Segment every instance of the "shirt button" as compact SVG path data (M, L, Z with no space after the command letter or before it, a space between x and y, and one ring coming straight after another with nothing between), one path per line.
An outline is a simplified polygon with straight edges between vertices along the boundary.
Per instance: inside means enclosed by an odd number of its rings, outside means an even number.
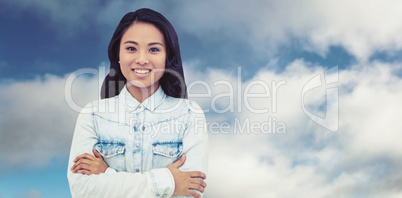
M140 171L138 167L135 171L138 172Z
M138 143L135 145L138 147L141 145Z
M170 153L171 157L173 155L173 151L170 151L169 155Z

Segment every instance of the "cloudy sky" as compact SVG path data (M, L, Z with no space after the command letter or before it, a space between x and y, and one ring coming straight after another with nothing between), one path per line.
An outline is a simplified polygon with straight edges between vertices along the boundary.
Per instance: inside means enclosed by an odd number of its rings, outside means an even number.
M347 0L259 1L208 0L200 1L112 1L95 0L66 2L61 1L0 0L0 161L0 198L17 197L70 197L66 175L68 155L78 110L87 103L98 98L98 90L108 64L107 45L118 22L125 13L147 6L160 12L171 21L178 34L190 98L198 102L205 111L209 128L210 146L210 158L206 197L280 197L386 197L393 198L402 197L402 124L400 117L402 110L402 22L401 1Z

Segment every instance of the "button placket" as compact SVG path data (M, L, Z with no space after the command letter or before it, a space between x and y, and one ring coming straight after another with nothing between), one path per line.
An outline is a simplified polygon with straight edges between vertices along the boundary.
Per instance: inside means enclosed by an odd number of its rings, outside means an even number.
M135 113L136 121L137 121L134 125L133 129L134 133L132 136L133 138L132 147L133 151L132 158L137 160L132 161L134 162L132 166L133 167L132 171L136 173L138 173L142 171L142 157L143 159L142 153L143 129L142 131L144 120L144 113L145 108L140 103L137 108Z
M133 148L134 146L133 158L139 160L135 160L135 162L133 166L134 168L134 172L138 173L141 172L142 168L142 151L141 144L143 136L142 132L142 128L144 117L143 107L142 106L138 106L137 110L138 110L137 114L138 118L139 118L138 123L135 124L135 128L136 128L135 132L133 136L134 137Z

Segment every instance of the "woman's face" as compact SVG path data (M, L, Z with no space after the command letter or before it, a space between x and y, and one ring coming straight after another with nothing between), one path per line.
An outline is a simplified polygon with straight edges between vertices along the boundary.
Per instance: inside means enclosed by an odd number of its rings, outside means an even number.
M163 35L153 24L140 22L134 22L123 35L121 39L119 56L120 60L120 67L123 74L127 81L127 87L132 86L132 88L137 88L142 90L144 89L154 91L158 88L160 79L164 74L166 55L166 47L164 37Z

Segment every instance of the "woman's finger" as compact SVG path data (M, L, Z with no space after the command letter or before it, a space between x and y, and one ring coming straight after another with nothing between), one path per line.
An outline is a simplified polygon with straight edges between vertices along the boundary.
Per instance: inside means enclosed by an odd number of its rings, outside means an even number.
M81 158L94 160L96 159L96 157L90 154L86 153L85 153L81 155L83 157Z
M76 158L75 158L74 162L76 162L81 159L89 159L93 160L97 158L95 157L94 156L87 153L83 153L85 154L80 155Z
M206 179L206 175L203 173L199 171L192 171L190 172L186 172L191 176L189 177L195 178L193 177L197 178L201 178L205 180Z
M89 164L87 165L93 164L93 161L91 160L86 159L82 158L83 159L79 159L72 167L71 170L75 169L75 167L81 164Z
M91 175L92 173L90 171L83 169L79 170L75 173L78 173L86 175Z
M189 189L197 190L201 192L202 194L204 191L204 189L200 184L192 183L189 185Z
M74 159L73 163L74 161L75 163L80 159L84 157L84 154L82 154L78 156Z
M79 159L81 160L77 161L77 163L75 163L71 169L74 170L76 170L78 166L82 165L86 165L90 167L95 167L100 163L92 160L84 159Z
M71 167L72 172L76 172L74 171L76 170L78 166L82 164L81 161L79 161L75 164L74 164L72 168Z
M93 171L91 169L92 167L88 165L84 164L79 164L81 165L76 166L74 170L72 171L74 172L78 172L78 170L84 170Z
M82 159L78 160L75 164L93 164L94 162L94 160L86 159Z
M197 178L192 178L191 182L197 184L201 185L203 188L206 188L207 185L206 182L201 179Z

